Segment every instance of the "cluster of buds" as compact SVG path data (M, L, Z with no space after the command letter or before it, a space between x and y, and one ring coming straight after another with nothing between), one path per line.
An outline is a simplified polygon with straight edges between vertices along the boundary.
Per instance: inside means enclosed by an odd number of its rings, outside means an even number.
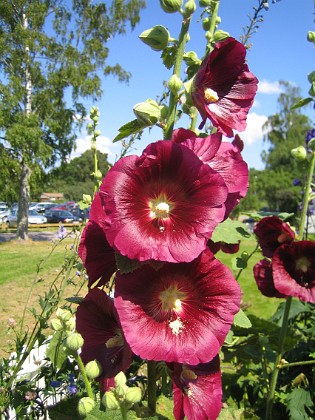
M84 341L81 335L75 331L75 319L70 311L66 309L58 308L56 313L57 318L51 319L51 326L54 331L61 331L65 332L66 336L65 341L64 339L64 344L67 350L72 354L76 354L78 350L82 347Z
M123 372L119 372L114 378L115 384L115 388L112 388L104 394L102 401L108 410L115 410L120 409L121 411L125 411L132 407L132 405L141 402L141 389L137 387L128 387L126 383L126 377Z
M162 120L166 117L167 113L167 107L159 105L157 102L151 99L149 99L144 102L139 103L134 106L133 110L136 117L140 124L144 127L148 127L153 125Z

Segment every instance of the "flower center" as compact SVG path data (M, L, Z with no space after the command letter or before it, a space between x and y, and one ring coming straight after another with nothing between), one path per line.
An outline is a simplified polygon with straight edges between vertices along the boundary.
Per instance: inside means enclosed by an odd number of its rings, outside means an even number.
M311 262L305 257L300 257L300 258L296 260L296 269L302 271L304 273L306 273L308 270L311 264Z
M206 88L204 92L204 97L206 101L208 104L216 102L219 100L219 96L218 95L214 90L210 88Z
M186 297L186 293L179 290L177 288L175 285L171 285L169 288L161 292L159 296L162 306L162 310L166 311L173 310L177 312L181 311L182 307L182 300Z
M160 219L165 219L169 218L170 211L172 210L173 206L171 202L168 202L167 198L163 195L155 199L149 200L150 216L153 219L157 218Z
M116 335L111 338L107 340L105 344L106 348L122 347L124 346L124 339L122 335L122 331L121 330L117 330L116 333Z

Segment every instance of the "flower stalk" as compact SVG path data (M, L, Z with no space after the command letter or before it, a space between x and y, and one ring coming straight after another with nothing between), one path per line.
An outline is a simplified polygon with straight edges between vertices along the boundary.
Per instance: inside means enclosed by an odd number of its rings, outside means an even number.
M81 373L84 383L87 393L88 397L89 397L94 400L94 396L90 381L89 380L82 360L79 354L75 353L74 358L75 358Z

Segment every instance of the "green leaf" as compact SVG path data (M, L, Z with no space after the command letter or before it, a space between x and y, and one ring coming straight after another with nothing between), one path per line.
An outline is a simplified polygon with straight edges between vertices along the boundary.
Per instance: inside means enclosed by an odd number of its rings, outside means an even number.
M236 257L232 258L232 269L235 270L243 269L247 268L247 261L240 257Z
M173 66L175 62L176 54L177 50L177 46L176 45L172 45L167 47L163 50L161 57L163 61L163 63L167 69L171 69Z
M306 413L305 409L306 407L310 409L313 405L312 399L309 392L302 388L295 388L287 397L287 409L289 413L290 419L295 420L309 420L310 416Z
M79 304L85 299L82 297L78 296L75 296L67 298L65 300L71 303Z
M313 101L313 98L309 97L305 98L304 98L300 100L291 107L291 110L296 109L302 107L306 105L312 101Z
M140 123L138 119L136 119L127 123L119 128L119 134L113 139L113 143L114 143L127 137L133 134L135 134L142 130L142 129L146 127L146 126Z
M228 244L233 244L238 243L239 240L243 239L247 239L251 237L251 235L246 229L243 223L235 220L230 219L226 219L223 223L218 224L211 237L212 241L217 242L224 242Z
M55 368L56 369L61 369L61 368L67 357L67 355L62 344L63 340L63 331L57 331L53 336L50 342L46 352L46 355L50 360Z
M250 328L252 327L252 323L243 311L241 308L238 313L234 316L234 319L233 324L239 327L244 328Z
M116 253L115 255L117 267L120 271L121 274L126 274L131 273L141 266L143 263L137 260L133 260L121 255L121 254Z

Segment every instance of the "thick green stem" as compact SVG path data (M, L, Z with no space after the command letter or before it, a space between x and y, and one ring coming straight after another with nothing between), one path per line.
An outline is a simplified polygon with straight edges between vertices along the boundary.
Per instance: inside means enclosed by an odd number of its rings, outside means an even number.
M188 37L187 37L191 19L190 17L183 20L178 42L178 47L174 67L173 71L173 75L177 75L180 79L181 73L181 68L186 42L187 44ZM175 118L176 114L177 96L172 92L170 92L169 103L169 109L167 121L164 130L164 139L171 139L174 127Z
M76 354L75 357L76 360L82 376L85 386L88 396L89 397L94 400L94 396L90 381L89 380L87 376L85 368L81 358L80 355Z
M272 420L272 412L274 396L278 377L279 371L280 371L281 361L283 354L284 345L286 337L288 325L288 321L292 298L290 295L287 299L283 316L278 348L278 352L273 372L272 373L271 381L269 391L267 398L267 402L265 420Z
M151 413L155 415L156 409L156 362L154 361L148 361L147 363L148 379L148 407Z
M305 226L306 219L310 196L311 190L312 181L312 177L314 172L315 164L315 151L313 152L312 153L312 157L310 163L308 175L305 187L305 189L303 201L303 205L301 213L301 217L299 229L298 239L301 240L303 237Z

